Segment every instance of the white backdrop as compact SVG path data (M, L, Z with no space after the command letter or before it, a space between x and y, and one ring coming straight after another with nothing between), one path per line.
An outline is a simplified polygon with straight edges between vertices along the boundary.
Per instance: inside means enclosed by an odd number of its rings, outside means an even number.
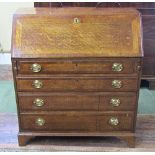
M11 42L12 26L12 17L13 13L17 10L16 9L23 7L34 7L34 3L32 2L10 2L8 3L4 2L0 2L0 42L1 46L0 50L9 52L11 47Z

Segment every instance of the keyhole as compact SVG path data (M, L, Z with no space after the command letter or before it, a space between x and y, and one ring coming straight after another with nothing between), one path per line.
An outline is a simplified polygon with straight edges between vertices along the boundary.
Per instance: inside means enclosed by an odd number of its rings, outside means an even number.
M75 24L80 23L80 20L78 18L74 18L74 22Z

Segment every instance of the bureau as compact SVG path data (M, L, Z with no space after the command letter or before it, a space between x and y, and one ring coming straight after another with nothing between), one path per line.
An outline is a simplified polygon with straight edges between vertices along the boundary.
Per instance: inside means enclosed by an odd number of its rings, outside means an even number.
M52 10L47 8L35 8L20 9L14 14L13 21L12 46L12 65L18 112L19 131L18 135L19 145L22 146L26 145L29 140L37 136L115 136L126 141L130 147L135 147L135 132L140 80L143 54L141 34L141 18L139 12L133 9L99 9L88 7L81 8L76 7L74 8L53 8Z

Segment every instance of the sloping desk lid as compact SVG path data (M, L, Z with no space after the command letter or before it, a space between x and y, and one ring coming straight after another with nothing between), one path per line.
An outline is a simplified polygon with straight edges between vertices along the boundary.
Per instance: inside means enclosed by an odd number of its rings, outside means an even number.
M143 55L142 52L141 27L141 20L139 12L133 9L121 9L89 8L35 8L29 9L19 10L14 14L13 22L12 45L12 57L17 58L52 58L75 57L140 57Z

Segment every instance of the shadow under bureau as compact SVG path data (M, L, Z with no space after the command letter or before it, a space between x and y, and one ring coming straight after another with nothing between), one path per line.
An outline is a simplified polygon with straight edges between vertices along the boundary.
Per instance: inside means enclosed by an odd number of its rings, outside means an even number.
M76 7L74 8L53 8L52 10L47 8L41 8L18 10L14 15L13 21L12 50L12 63L17 104L18 109L19 131L18 137L20 146L26 145L27 141L36 136L114 136L126 140L131 148L135 146L135 129L138 101L143 52L142 48L141 33L141 20L139 12L133 9L112 9L80 8Z

